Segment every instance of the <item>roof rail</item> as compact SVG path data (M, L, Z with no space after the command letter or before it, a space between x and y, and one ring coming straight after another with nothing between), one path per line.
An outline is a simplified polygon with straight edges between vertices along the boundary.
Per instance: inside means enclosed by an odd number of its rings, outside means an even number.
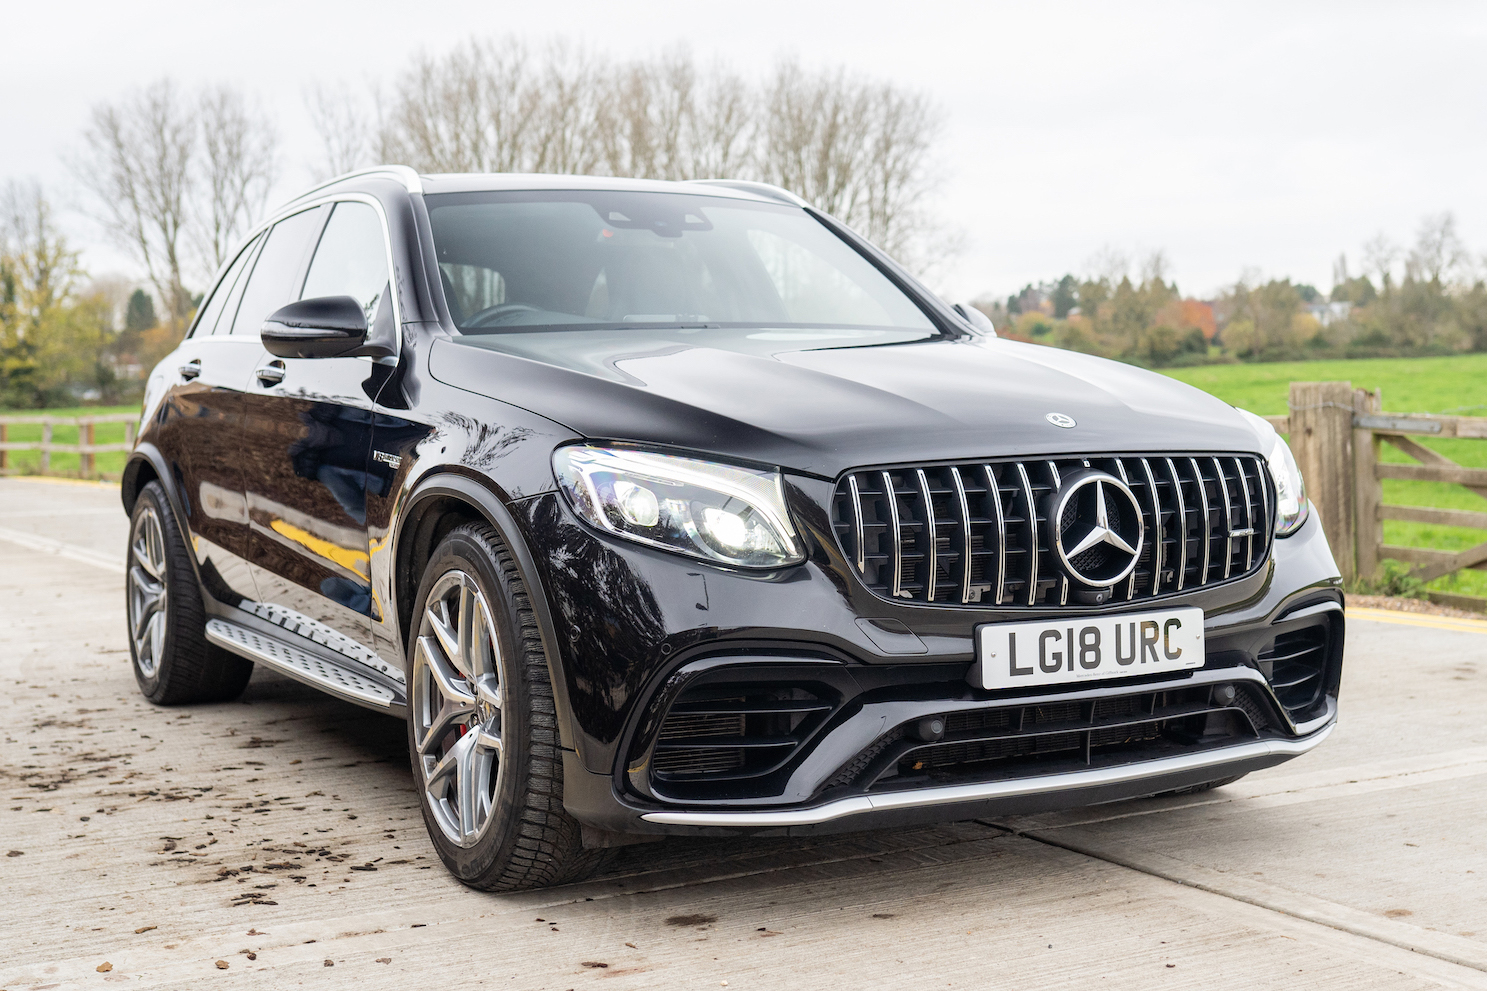
M304 198L329 187L351 179L382 174L389 174L396 177L409 193L422 193L423 189L419 173L409 166L392 164L393 165L380 165L339 175L305 191L293 198L290 202Z
M779 186L757 181L722 179L689 180L693 183L719 186L753 193L763 197L794 206L809 207L809 203L795 194Z

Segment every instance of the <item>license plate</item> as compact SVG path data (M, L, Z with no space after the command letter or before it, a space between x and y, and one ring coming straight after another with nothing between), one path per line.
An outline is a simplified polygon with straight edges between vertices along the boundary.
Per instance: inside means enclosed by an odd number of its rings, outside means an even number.
M1205 664L1203 613L1200 608L1187 607L1141 613L984 625L977 630L977 654L981 685L988 690L1082 682L1196 668Z

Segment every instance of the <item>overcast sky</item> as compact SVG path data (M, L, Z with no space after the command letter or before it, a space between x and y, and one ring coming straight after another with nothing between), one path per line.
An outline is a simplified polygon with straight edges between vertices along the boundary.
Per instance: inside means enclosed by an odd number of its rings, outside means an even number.
M646 54L682 41L704 60L716 55L741 71L761 70L783 52L820 66L841 64L924 90L945 108L940 211L967 233L965 251L935 282L953 299L1012 292L1025 283L1083 271L1107 247L1135 256L1160 248L1183 291L1205 296L1249 268L1330 288L1332 261L1345 250L1356 267L1362 243L1381 230L1407 243L1424 215L1451 209L1473 254L1487 253L1487 3L905 3L756 0L726 4L654 0L557 2L341 3L269 0L252 3L74 2L6 3L4 56L0 58L0 179L37 177L63 207L75 239L98 240L77 209L84 203L62 161L77 146L91 106L170 73L183 83L230 81L257 95L277 120L285 143L279 200L306 184L318 149L301 96L312 80L356 82L397 73L413 51L443 52L465 37L512 33L536 42L561 34L617 57ZM124 255L92 246L84 258L94 272L128 270Z

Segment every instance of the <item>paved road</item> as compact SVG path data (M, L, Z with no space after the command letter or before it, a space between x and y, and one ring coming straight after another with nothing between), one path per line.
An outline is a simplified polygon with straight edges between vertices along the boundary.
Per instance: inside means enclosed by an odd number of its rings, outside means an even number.
M1362 613L1352 616L1342 726L1318 752L1207 795L1120 804L1064 814L805 840L686 840L630 848L596 881L511 897L470 892L447 878L428 845L411 787L401 723L326 698L260 668L241 702L184 709L155 709L139 699L128 667L119 561L127 529L113 488L0 479L0 853L0 989L76 988L124 981L135 987L293 986L556 988L989 988L1487 988L1487 624Z

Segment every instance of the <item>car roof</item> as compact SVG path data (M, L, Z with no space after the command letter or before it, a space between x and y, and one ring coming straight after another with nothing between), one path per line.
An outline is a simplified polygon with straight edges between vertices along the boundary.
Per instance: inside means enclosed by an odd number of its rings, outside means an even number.
M720 179L675 181L580 175L521 173L419 173L406 166L379 166L337 177L296 196L292 202L333 191L337 186L352 190L369 181L392 179L401 183L410 194L428 194L525 190L589 190L688 193L759 202L783 203L794 206L807 206L806 202L782 188L759 182Z

